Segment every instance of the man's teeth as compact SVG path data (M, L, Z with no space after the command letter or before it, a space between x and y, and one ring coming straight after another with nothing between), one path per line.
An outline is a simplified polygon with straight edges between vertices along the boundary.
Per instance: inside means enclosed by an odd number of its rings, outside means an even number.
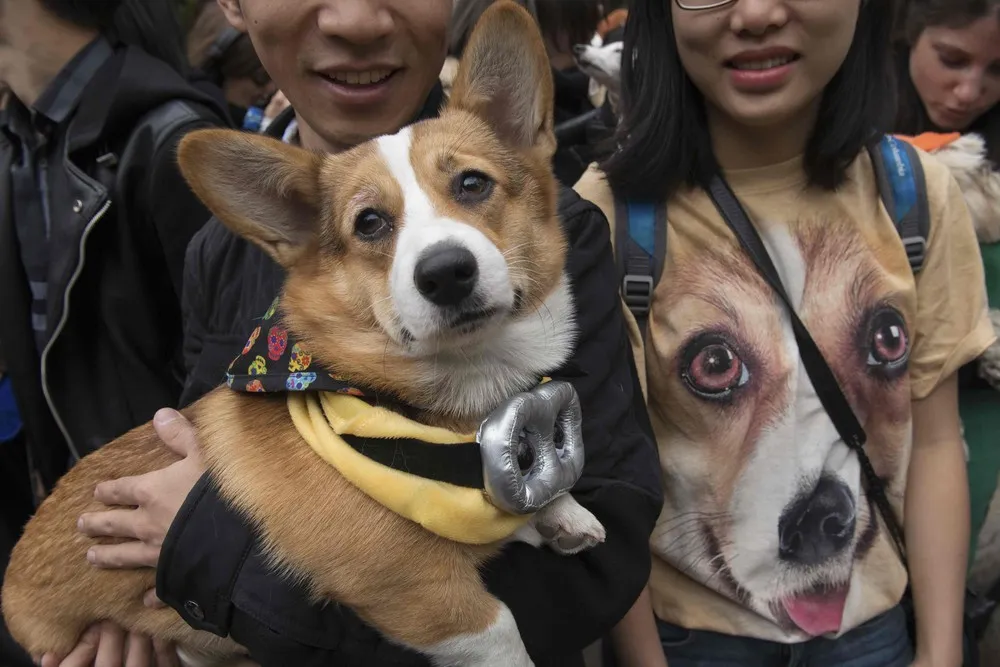
M733 63L734 69L743 70L766 70L786 65L794 60L794 56L785 56L778 58L773 58L761 61L750 61Z
M367 85L379 83L389 77L393 73L389 70L375 70L366 72L351 72L335 73L329 74L329 78L339 83L344 83L350 85Z

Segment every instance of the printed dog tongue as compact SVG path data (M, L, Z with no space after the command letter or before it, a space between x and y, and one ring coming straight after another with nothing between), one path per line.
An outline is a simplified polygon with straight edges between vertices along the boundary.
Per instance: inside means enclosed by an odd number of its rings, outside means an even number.
M787 599L783 603L786 611L793 622L802 630L812 636L818 636L839 631L842 621L848 590L848 586L838 589L819 594L808 595Z

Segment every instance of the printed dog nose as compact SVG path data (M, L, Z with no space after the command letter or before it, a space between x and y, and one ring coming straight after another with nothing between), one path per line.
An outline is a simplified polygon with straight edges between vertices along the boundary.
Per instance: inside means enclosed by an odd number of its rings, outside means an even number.
M473 292L478 278L478 264L474 255L465 247L452 244L437 244L424 251L415 268L414 280L418 291L431 302L440 306L451 306L459 303Z
M850 545L854 534L856 519L855 504L852 494L845 484L835 478L823 476L811 494L796 499L785 511L779 521L779 557L784 561L809 566L818 565L840 553Z
M586 50L586 46L582 44L577 44L573 46L573 50L574 54L578 55L582 55Z

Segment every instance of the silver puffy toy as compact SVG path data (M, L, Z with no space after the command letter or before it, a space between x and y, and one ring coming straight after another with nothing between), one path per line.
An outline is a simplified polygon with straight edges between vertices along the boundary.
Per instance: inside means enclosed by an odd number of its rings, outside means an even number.
M572 489L581 475L584 465L584 451L581 427L582 413L578 396L574 387L567 382L553 381L512 397L496 409L481 425L477 434L483 460L485 487L491 501L496 507L513 514L529 514L539 510L556 498Z

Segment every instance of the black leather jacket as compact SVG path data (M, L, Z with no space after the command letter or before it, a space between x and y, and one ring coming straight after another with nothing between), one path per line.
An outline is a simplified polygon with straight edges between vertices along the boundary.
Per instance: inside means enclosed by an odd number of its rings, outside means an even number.
M225 125L226 110L210 97L199 92L165 64L134 48L119 45L93 78L66 129L55 136L64 159L58 167L65 170L66 191L50 193L52 216L58 216L60 234L51 238L48 295L51 338L41 355L34 341L30 317L31 295L19 254L11 207L9 173L16 146L0 131L0 313L0 345L23 418L37 485L50 490L73 457L84 455L150 419L158 408L177 403L184 380L180 303L183 259L189 241L211 216L186 185L176 165L175 148L182 135L194 128Z

